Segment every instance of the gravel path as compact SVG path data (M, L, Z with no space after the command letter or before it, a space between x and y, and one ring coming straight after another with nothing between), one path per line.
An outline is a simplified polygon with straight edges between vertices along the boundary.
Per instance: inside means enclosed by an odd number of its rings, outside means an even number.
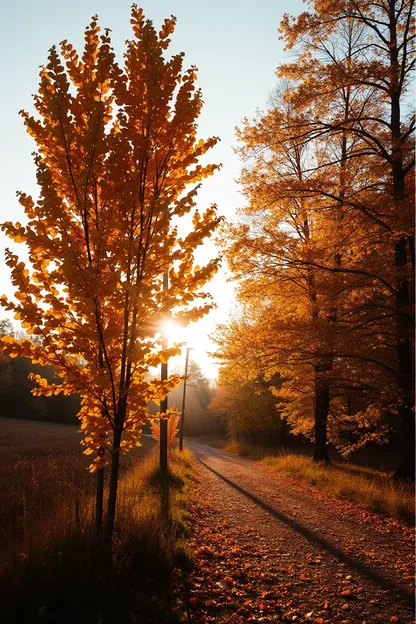
M396 622L409 624L414 622L413 597L413 530L398 523L367 512L351 504L341 501L266 468L261 468L256 463L195 442L187 442L199 461L198 501L194 511L191 544L197 563L190 580L187 619L192 622L263 622L294 621L299 622L364 624Z

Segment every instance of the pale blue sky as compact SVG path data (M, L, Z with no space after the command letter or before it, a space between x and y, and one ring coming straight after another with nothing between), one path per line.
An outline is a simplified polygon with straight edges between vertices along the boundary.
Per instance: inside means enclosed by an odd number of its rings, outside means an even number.
M185 65L196 65L199 69L199 84L202 88L205 104L200 120L201 136L219 135L221 142L212 152L211 161L223 163L222 171L204 183L199 202L201 207L216 202L220 213L231 219L235 210L243 201L235 181L241 166L232 148L236 145L234 130L244 116L254 116L256 108L263 108L275 83L274 70L284 59L282 44L278 39L278 25L284 13L298 14L304 8L302 1L264 0L149 0L138 3L157 28L170 13L177 17L177 26L170 48L170 52L185 51ZM37 89L39 67L44 63L50 46L66 39L78 47L82 45L83 31L93 14L98 13L101 27L111 27L113 46L120 57L124 49L124 41L130 37L129 9L132 2L125 0L91 0L64 2L50 0L3 2L0 35L2 46L0 83L3 89L0 105L0 220L24 220L15 196L16 189L36 194L34 169L31 154L34 148L33 140L27 136L18 113L19 109L31 110L31 96ZM203 354L206 345L205 337L232 306L230 293L232 289L220 275L215 281L212 289L219 309L197 325L188 337L195 349L194 356L211 376L215 369ZM0 234L0 293L11 294L7 267L3 263L3 246L11 244ZM23 245L15 245L19 252Z

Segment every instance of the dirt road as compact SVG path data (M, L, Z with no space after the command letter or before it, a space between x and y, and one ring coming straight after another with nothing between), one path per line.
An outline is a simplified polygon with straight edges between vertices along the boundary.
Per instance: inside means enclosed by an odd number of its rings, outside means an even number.
M190 581L188 620L192 622L274 622L283 621L362 624L397 622L409 624L413 621L413 533L411 529L393 521L369 513L357 507L329 496L268 469L260 469L256 463L195 442L187 442L199 461L198 502L194 511L194 527L191 545L198 561Z

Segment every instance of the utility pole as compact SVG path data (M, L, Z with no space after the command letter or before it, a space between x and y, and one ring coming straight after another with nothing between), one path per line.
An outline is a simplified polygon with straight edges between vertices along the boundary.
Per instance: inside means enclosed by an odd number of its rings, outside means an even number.
M166 477L168 468L168 455L167 451L168 447L168 422L166 417L164 418L160 418L160 438L159 442L160 450L160 467L161 475ZM161 381L165 381L168 377L168 367L167 363L161 363ZM166 414L168 407L168 399L167 396L160 402L160 414ZM167 349L167 336L164 331L162 334L162 349Z
M180 426L179 451L183 451L183 438L184 428L185 406L186 394L187 380L188 372L189 352L191 348L187 347L186 352L185 369L184 380L182 400L182 410Z
M159 446L160 454L159 465L162 478L167 478L168 470L168 425L167 418L160 418L160 433ZM168 338L166 328L162 328L161 342L162 350L165 350L168 346ZM168 364L161 362L161 382L165 381L168 377ZM168 291L169 283L168 272L166 269L163 275L163 285L162 287L164 292ZM168 399L167 396L160 402L160 413L162 414L167 412L168 406ZM163 213L168 225L168 209L166 207Z

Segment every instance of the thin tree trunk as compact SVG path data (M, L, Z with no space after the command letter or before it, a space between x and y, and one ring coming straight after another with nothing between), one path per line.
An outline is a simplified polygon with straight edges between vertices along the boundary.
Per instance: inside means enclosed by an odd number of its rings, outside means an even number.
M104 493L104 486L105 476L104 465L97 470L95 511L95 526L97 535L101 535L103 526ZM104 434L101 434L102 444L98 452L99 459L103 461L105 454L105 438ZM104 368L103 350L100 345L98 352L98 364L101 370ZM106 415L104 409L101 410L101 415L105 417Z
M114 529L116 508L119 472L120 456L120 448L122 433L121 428L115 428L114 433L112 455L109 490L106 524L106 533L107 537L111 538Z
M160 418L160 425L159 447L160 457L160 472L162 480L166 480L168 475L168 422L166 418ZM166 362L161 364L161 380L164 381L168 378L168 366ZM168 407L168 400L167 396L160 403L160 414L166 414ZM167 348L168 343L166 334L162 334L162 349Z
M316 461L330 463L327 446L327 425L330 397L330 391L328 383L322 379L322 370L317 369L315 373L315 443L313 459Z
M400 444L398 464L395 472L392 478L399 480L415 481L415 426L413 410L409 404L399 405L398 412L398 418L399 424L398 428Z
M160 454L160 473L162 480L162 482L167 481L168 473L168 424L166 419L160 419L160 426L159 448ZM165 381L168 377L168 366L167 362L161 363L161 381ZM169 279L168 272L166 269L163 275L163 290L166 294L169 288ZM168 348L168 337L166 331L162 331L161 344L162 350ZM160 413L166 413L168 408L168 399L166 395L164 400L160 402ZM169 215L168 210L165 206L164 213L164 218L167 224L167 232L169 229Z
M95 519L95 524L97 536L98 535L102 534L103 515L104 483L104 478L105 476L104 471L104 467L97 469L96 492Z
M160 453L160 471L162 479L166 480L167 476L168 468L168 438L167 427L168 423L166 418L160 419L160 437L159 441L160 447L159 449Z
M190 348L186 348L186 352L185 369L183 385L182 404L182 409L180 425L179 446L179 450L182 452L183 448L184 425L186 402L186 396L187 382L188 372L189 354Z

